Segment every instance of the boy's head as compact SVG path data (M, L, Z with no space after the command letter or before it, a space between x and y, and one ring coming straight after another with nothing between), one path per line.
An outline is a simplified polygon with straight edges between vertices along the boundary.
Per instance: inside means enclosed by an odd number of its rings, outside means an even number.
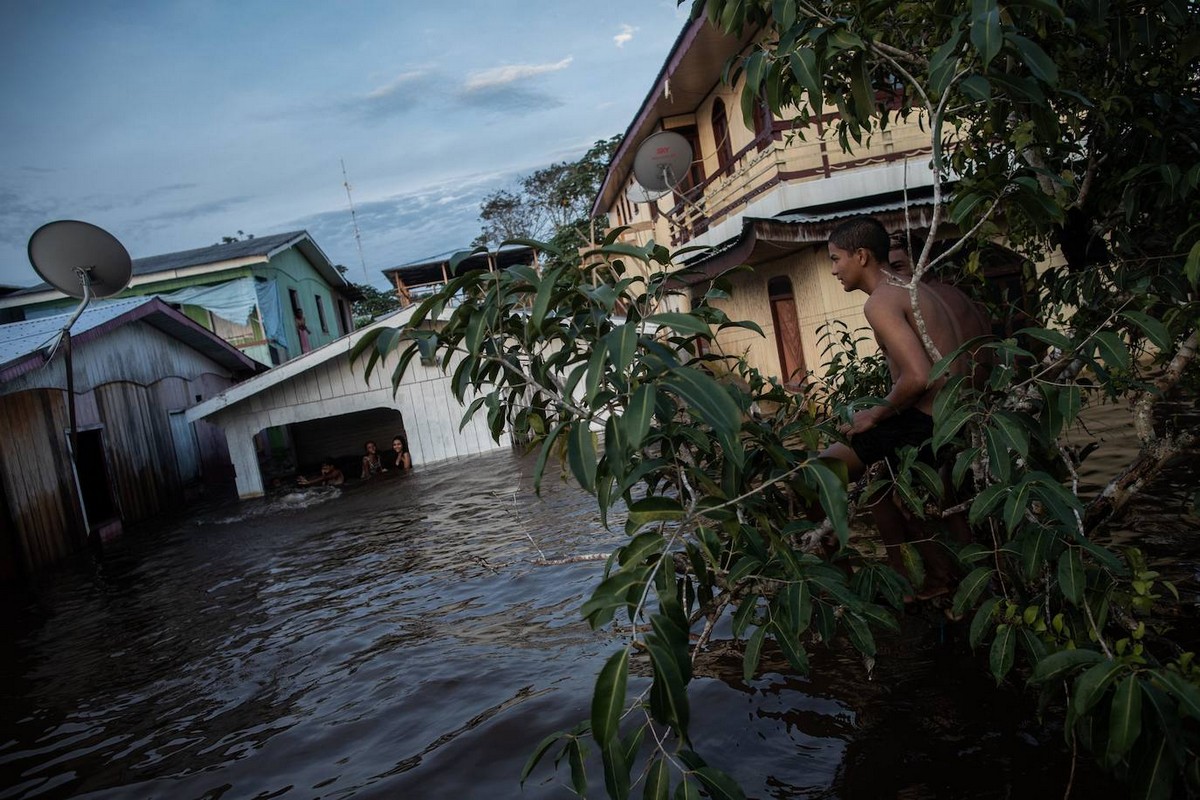
M829 242L842 250L852 253L861 248L870 253L880 265L887 265L890 245L888 233L881 223L873 217L862 216L849 219L835 227L829 236Z

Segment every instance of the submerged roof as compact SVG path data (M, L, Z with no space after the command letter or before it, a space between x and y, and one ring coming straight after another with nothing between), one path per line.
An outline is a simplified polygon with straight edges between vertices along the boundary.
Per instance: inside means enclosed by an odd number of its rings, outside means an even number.
M305 230L299 230L273 235L253 238L188 250L133 259L131 285L150 283L157 279L173 279L181 270L193 275L263 262L294 246L302 253L330 285L352 295L357 293ZM45 293L60 297L67 296L45 283L15 291L4 299L17 299Z
M117 327L140 320L160 330L234 372L249 373L260 371L265 368L225 341L157 298L140 297L119 300L99 301L85 310L71 327L71 340L74 345L80 345L100 338ZM68 322L72 312L0 325L0 382L10 380L43 365L47 360L47 350Z

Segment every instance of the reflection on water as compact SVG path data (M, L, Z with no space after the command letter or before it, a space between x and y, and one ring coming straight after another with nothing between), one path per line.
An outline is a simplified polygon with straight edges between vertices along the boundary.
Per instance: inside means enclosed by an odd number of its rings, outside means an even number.
M565 797L567 775L540 768L521 791L517 781L523 762L540 738L588 716L591 681L619 634L590 632L579 620L578 606L604 566L600 561L539 568L529 560L609 550L617 537L601 528L593 499L548 477L541 501L531 495L530 461L506 453L438 467L338 492L214 509L195 519L131 533L95 561L87 557L43 577L33 589L6 599L0 672L0 797L379 797L384 798ZM1070 765L1060 732L1039 728L1027 697L1011 686L996 690L962 642L963 632L917 613L906 618L902 635L884 639L872 679L849 650L814 652L812 679L791 676L779 654L765 654L766 675L748 685L741 680L741 654L715 645L692 692L695 747L737 778L753 797L1061 797ZM1152 522L1179 543L1177 517ZM590 775L594 787L604 785L596 763ZM1077 774L1076 790L1095 779Z

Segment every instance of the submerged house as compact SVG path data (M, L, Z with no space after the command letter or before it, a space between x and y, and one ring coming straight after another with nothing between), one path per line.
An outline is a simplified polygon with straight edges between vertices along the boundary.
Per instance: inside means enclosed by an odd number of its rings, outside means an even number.
M736 327L719 332L716 345L727 354L745 354L752 365L795 388L804 382L807 371L819 371L822 365L821 328L836 319L852 330L866 325L860 297L846 293L831 275L826 245L829 233L842 219L859 214L875 215L890 231L926 229L933 209L929 138L914 116L908 123L896 121L847 154L833 135L838 111L827 109L802 130L789 119L775 118L764 104L756 108L751 125L741 115L741 78L731 87L721 81L728 59L750 53L762 31L748 30L740 38L723 34L702 15L684 27L613 157L591 212L607 215L611 227L625 226L621 241L642 245L652 239L673 249L700 245L709 248L685 259L701 273L683 288L685 305L704 279L743 264L753 269L731 276L732 297L718 302L732 318L757 321L766 337ZM692 163L673 190L656 198L638 186L633 171L635 155L648 137L663 130L679 134L691 144ZM1017 265L1000 258L993 273L1016 273Z
M195 495L227 486L234 478L228 451L220 432L204 422L193 423L184 416L188 408L266 368L177 310L154 297L101 301L84 311L72 327L69 343L57 343L69 313L0 325L0 429L5 433L0 448L0 579L34 571L82 547L90 537L107 538L122 527L176 508Z
M188 420L210 423L223 431L235 469L238 495L243 499L264 496L272 479L291 480L292 475L265 475L255 443L261 431L270 428L286 430L292 449L291 463L302 472L314 472L324 458L331 456L351 480L357 476L365 442L373 439L386 459L393 436L402 435L407 439L414 467L470 456L512 446L507 433L493 440L484 413L462 422L464 410L451 390L454 362L446 373L433 361L413 359L403 380L393 387L391 377L403 346L383 357L369 379L365 376L366 357L352 361L350 353L367 332L379 327L402 327L416 310L414 305L384 317L340 339L206 399L187 412Z
M353 328L351 304L359 295L306 231L296 231L134 259L130 285L117 297L156 296L179 309L188 317L262 364L277 365L349 333ZM72 309L77 302L45 283L0 296L0 323L34 319Z

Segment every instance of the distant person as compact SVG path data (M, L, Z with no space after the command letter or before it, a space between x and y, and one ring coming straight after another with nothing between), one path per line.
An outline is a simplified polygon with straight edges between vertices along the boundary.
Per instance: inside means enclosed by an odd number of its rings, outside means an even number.
M365 446L366 452L362 460L362 466L361 479L365 480L373 476L378 473L387 471L378 452L376 443L373 441L366 441Z
M321 485L343 485L345 478L341 470L337 468L332 457L328 456L323 459L321 466L319 475L311 479L301 476L297 478L297 483L302 486Z
M406 438L401 434L394 437L392 441L393 461L393 466L398 469L407 471L412 468L411 456Z
M831 232L828 247L833 266L832 272L846 292L861 291L869 295L862 309L888 365L892 384L882 404L856 411L850 422L838 428L848 441L831 445L821 454L845 462L851 480L858 480L870 465L880 461L897 464L899 450L905 446L917 447L924 461L933 461L929 445L933 430L933 401L948 375L930 383L929 376L933 365L918 331L907 282L912 274L901 275L889 265L889 236L881 224L872 217L857 217L842 223ZM935 280L918 284L918 305L930 338L943 357L971 339L991 333L987 320L970 299L959 290ZM889 497L874 505L873 512L892 566L904 575L900 545L910 540L906 518ZM948 593L954 580L952 562L941 547L920 537L915 543L927 567L925 586L918 591L917 598L926 599ZM966 354L951 365L950 374L966 374L971 360Z

